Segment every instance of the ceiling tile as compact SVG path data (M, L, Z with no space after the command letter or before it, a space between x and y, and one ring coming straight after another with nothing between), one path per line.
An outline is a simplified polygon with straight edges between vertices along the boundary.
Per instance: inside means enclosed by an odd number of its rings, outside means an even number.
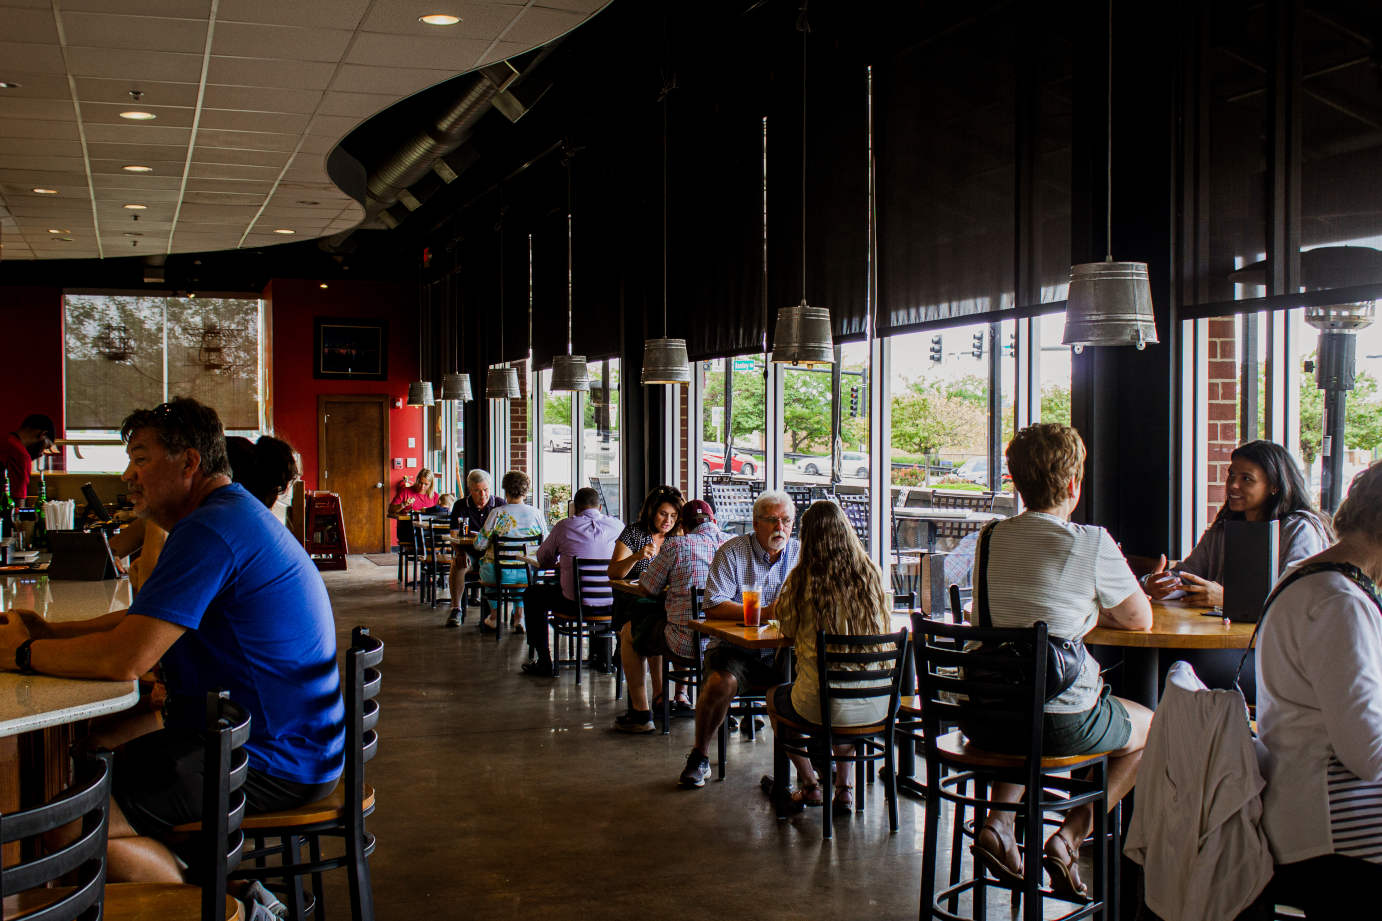
M389 35L377 33L365 33L358 36L345 59L346 63L387 67L403 60L416 67L447 70L457 74L470 70L489 45L489 40L454 38L430 38L408 35Z
M36 187L54 188L60 192L58 198L64 197L85 199L88 195L85 173L66 173L50 170L19 170L6 167L0 161L0 183L18 186L26 190ZM54 196L44 196L50 198Z
M56 43L59 38L51 7L44 9L26 9L0 8L0 14L3 18L5 34L8 41L19 42Z
M587 17L586 13L530 7L526 9L510 29L504 36L504 40L525 43L531 46L548 42L581 24Z
M221 0L218 10L218 19L226 21L355 29L371 0L292 0L288 3L281 0Z
M350 30L315 27L311 28L231 22L218 23L213 44L213 54L226 56L335 62L341 59L354 33Z
M179 215L179 224L199 224L223 222L242 226L253 218L258 209L257 204L210 204L184 203Z
M138 164L153 166L156 173L167 173L169 164L176 163L180 169L186 153L185 145L120 144L114 143L95 143L88 141L87 155L94 160L116 160L121 161L119 165Z
M74 76L102 77L129 81L130 89L139 89L142 82L199 83L203 56L199 53L158 52L94 47L69 47L68 58ZM146 99L148 104L158 104L159 99Z
M197 147L217 147L259 150L268 150L291 151L296 143L296 137L276 134L212 129L205 129L198 132Z
M485 2L466 2L462 0L445 0L439 3L420 3L416 0L375 0L361 27L362 31L398 35L409 35L429 39L435 38L481 40L489 41L498 36L523 7ZM461 22L452 26L442 27L430 26L418 21L418 16L429 12L445 12L461 17Z
M323 97L322 91L314 90L260 87L229 86L212 84L206 87L204 105L210 108L244 111L279 112L302 114L309 114L316 110ZM389 96L389 105L393 102L393 98Z
M456 75L453 71L397 67L373 67L347 64L342 66L331 84L330 89L336 91L383 94L390 94L398 98L410 95L428 87L452 78Z
M361 123L362 119L356 117L318 115L313 117L307 130L309 134L329 137L335 140L341 139Z
M178 128L190 128L195 112L195 108L150 105L147 100L142 100L138 103L128 102L117 104L82 101L82 120L88 126L98 124L127 126L137 131L148 129L173 127ZM120 113L129 110L134 105L157 116L157 120L137 122L121 118Z
M76 121L75 111L69 99L28 99L0 96L0 119L39 119L57 121Z
M210 129L242 131L272 132L282 134L298 135L308 124L308 116L300 114L284 114L269 112L250 112L215 109L203 109L200 125L202 130Z
M80 159L83 155L80 142L75 139L39 139L15 137L0 135L0 157L4 157L4 162L9 162L9 157L14 156L73 157Z
M70 88L65 74L24 72L0 64L0 74L6 81L17 83L18 86L0 90L0 98L56 99L70 99Z
M182 164L171 165L168 171L162 175L146 174L133 174L122 171L116 166L112 168L108 165L118 161L96 161L92 163L93 184L101 191L112 194L114 190L123 190L124 194L136 197L149 193L154 190L175 191L180 188L182 180Z
M190 178L200 180L231 179L244 179L273 182L279 176L280 168L242 165L220 164L205 164L193 163L188 174Z
M88 142L104 142L124 144L186 145L190 136L190 128L169 125L165 126L154 124L138 124L121 120L121 124L87 124L85 131Z
M326 89L336 65L330 63L285 61L251 58L213 56L208 74L208 83L244 86L263 86L302 89Z
M54 217L64 217L70 220L90 219L91 209L89 201L78 201L63 203L60 207L51 202L44 201L35 196L25 196L10 199L11 210L16 216L25 218Z
M269 151L208 147L198 144L194 149L192 159L194 163L264 166L280 170L290 154L286 151Z
M542 0L537 6L547 8L580 12L590 15L598 11L607 4L610 0Z
M272 188L273 179L269 177L256 179L202 178L188 180L186 186L188 192L206 192L227 194L250 195L255 196L261 201L267 196Z
M80 156L70 157L57 157L9 155L4 158L3 162L7 170L29 170L33 171L46 170L69 171L74 173L85 170L85 162Z
M316 163L310 167L314 178L320 176L323 170L322 161L327 154L336 147L341 139L328 135L310 135L301 139L301 143L298 150L300 156L315 157Z
M198 85L194 83L143 81L134 87L129 80L85 77L76 77L75 81L79 100L84 102L119 104L123 110L133 107L134 103L129 94L130 89L139 89L142 94L139 107L156 106L195 107L197 100Z
M180 52L201 55L204 50L208 25L206 21L84 12L63 11L63 22L67 45L71 48L81 46L159 52Z
M46 44L0 41L0 61L3 61L6 71L52 74L62 74L66 72L61 51L56 44Z
M56 120L3 117L3 131L6 136L17 138L78 138L78 132L75 120Z
M346 93L332 90L323 95L317 111L321 115L348 116L358 118L366 118L384 110L397 101L397 97L388 94L370 93Z
M158 203L170 204L176 202L178 194L178 187L168 188L149 187L137 189L132 189L122 184L120 178L94 175L92 181L99 203L113 204L117 208L122 208L125 203L144 203L150 206L153 211ZM130 216L133 212L125 211L125 216Z
M63 10L117 13L175 18L188 18L206 20L210 14L211 0L63 0Z

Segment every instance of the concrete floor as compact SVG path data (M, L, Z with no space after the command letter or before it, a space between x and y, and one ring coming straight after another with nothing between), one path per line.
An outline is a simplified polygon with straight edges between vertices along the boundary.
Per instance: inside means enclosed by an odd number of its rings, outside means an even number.
M342 649L353 625L368 624L385 643L379 753L367 770L378 791L378 809L369 825L379 844L371 863L379 921L427 918L505 919L592 918L904 919L917 917L923 806L916 798L900 796L900 831L889 833L881 785L868 786L865 813L839 818L833 841L822 841L819 809L779 822L759 787L759 778L771 770L771 734L731 738L727 779L688 792L675 784L692 741L691 720L675 720L671 735L623 735L609 728L623 705L614 700L613 677L589 676L578 689L570 676L541 681L518 674L527 647L520 636L480 636L473 609L461 629L444 629L445 611L417 604L414 593L397 588L394 569L352 556L349 571L323 574L333 600ZM342 873L337 872L328 890L326 918L348 918ZM997 893L990 901L992 917L1008 917L1007 896Z

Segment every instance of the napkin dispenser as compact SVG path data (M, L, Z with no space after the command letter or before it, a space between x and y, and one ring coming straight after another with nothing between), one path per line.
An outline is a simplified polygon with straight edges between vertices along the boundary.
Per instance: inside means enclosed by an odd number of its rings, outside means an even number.
M1223 599L1223 613L1230 621L1254 623L1258 620L1267 597L1278 579L1280 524L1277 520L1258 522L1228 520L1224 522Z

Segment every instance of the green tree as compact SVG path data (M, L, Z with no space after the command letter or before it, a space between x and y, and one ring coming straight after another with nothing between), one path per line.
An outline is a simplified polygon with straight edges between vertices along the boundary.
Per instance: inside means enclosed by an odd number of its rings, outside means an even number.
M828 454L830 449L831 417L831 377L829 373L789 369L783 379L783 401L784 429L788 442L787 451L801 453L816 449Z
M1375 451L1382 443L1382 401L1379 397L1377 380L1364 370L1356 375L1355 389L1348 394L1345 412L1345 448ZM1324 392L1318 389L1312 375L1301 375L1299 400L1300 408L1300 433L1299 454L1307 468L1316 460L1322 448L1324 404Z
M732 371L733 401L732 436L739 445L740 440L755 436L751 441L760 442L766 426L765 380L760 358L758 367L753 370ZM703 440L719 444L723 435L723 425L715 423L709 408L724 405L724 371L713 370L706 373L703 403L707 409L703 417Z
M892 402L893 448L933 458L945 448L968 453L977 453L985 443L986 403L974 400L972 393L957 392L954 384L943 385L938 382L914 381L901 393L894 396Z
M1071 395L1069 387L1058 385L1049 385L1042 388L1041 399L1041 422L1055 422L1069 425L1071 420Z

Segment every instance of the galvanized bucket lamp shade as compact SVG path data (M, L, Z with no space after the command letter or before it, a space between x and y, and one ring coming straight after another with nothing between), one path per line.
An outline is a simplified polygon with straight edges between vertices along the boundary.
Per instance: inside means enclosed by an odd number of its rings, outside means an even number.
M420 407L425 406L433 406L435 402L433 392L433 387L431 381L417 381L410 383L407 402L408 406Z
M669 384L690 384L691 375L685 339L676 338L658 338L645 340L641 378L642 385Z
M441 387L440 399L444 401L457 401L462 402L471 401L473 397L470 378L468 374L457 372L453 372L444 375Z
M592 384L585 357L581 355L554 355L549 390L556 391L589 391Z
M1133 346L1139 349L1158 342L1146 262L1104 261L1072 265L1062 343L1079 351L1088 346Z
M810 307L804 299L801 304L780 309L777 316L773 344L773 361L777 363L789 363L795 365L831 365L834 360L834 348L830 322L830 314L828 308Z
M486 381L486 397L490 399L517 399L521 396L517 371L514 367L496 367L488 369Z

